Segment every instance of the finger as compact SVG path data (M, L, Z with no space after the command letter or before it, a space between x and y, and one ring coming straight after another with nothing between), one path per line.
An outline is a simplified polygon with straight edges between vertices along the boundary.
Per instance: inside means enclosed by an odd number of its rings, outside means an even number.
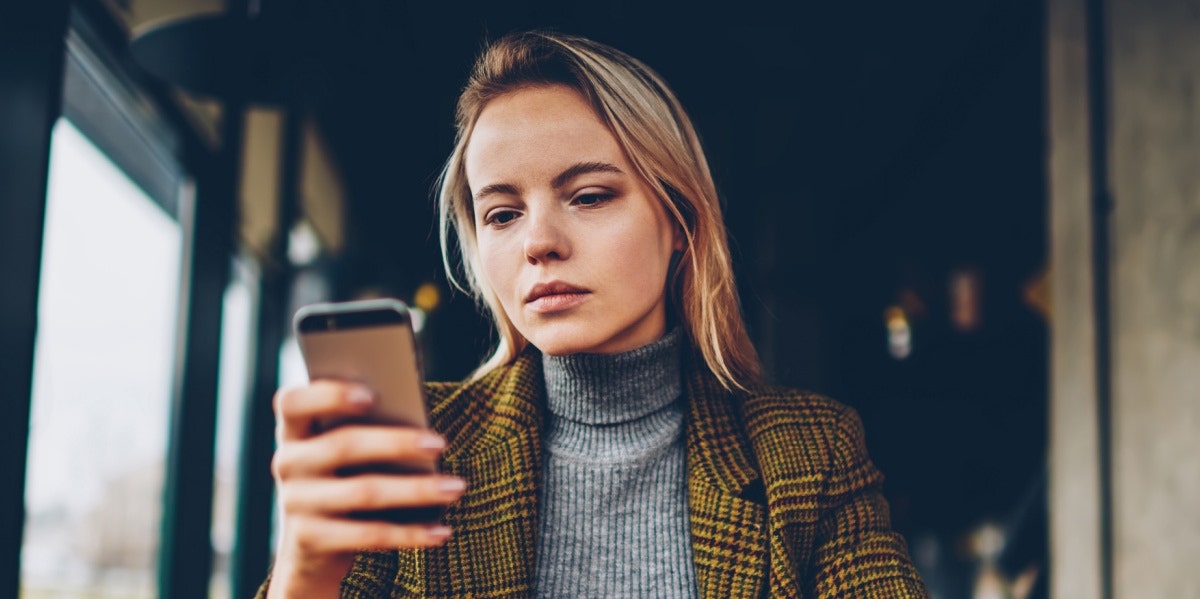
M445 440L429 429L382 425L345 425L309 438L282 444L274 456L273 471L278 479L283 480L302 477L332 474L343 468L368 464L414 465L418 471L433 465L445 446Z
M467 486L463 479L451 476L434 475L420 476L372 475L356 476L342 479L309 479L295 482L282 491L280 499L285 513L331 515L396 508L421 507L448 505L460 498Z
M310 554L333 553L431 547L443 544L451 534L451 528L440 524L401 525L375 521L363 522L338 518L309 517L293 519L289 524L288 535L293 545L302 552Z
M327 379L321 379L304 386L280 390L276 395L273 402L278 424L278 435L280 442L308 437L312 434L313 422L320 418L358 415L367 411L375 401L374 393L369 389L359 384Z

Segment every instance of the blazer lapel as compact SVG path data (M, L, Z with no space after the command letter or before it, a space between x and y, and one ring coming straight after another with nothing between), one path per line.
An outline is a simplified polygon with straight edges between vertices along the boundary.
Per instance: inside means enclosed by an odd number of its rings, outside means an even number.
M691 370L687 386L689 403L688 436L689 507L693 550L700 596L706 598L742 597L753 598L765 596L768 562L768 525L766 515L765 494L746 435L740 424L734 404L736 398L705 374Z
M489 597L532 596L534 557L537 527L537 503L541 469L541 445L538 437L542 413L540 361L536 353L527 352L499 376L488 377L460 388L461 397L439 404L447 408L430 414L451 439L443 458L443 470L468 480L468 491L446 514L443 521L454 529L448 544L427 552L426 575L428 597L485 596Z

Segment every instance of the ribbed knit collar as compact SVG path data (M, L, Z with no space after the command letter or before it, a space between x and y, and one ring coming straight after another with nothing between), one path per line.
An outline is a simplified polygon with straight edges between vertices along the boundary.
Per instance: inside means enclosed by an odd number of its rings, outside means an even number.
M608 425L634 421L668 408L682 395L680 361L682 335L678 326L658 340L646 346L618 354L575 354L563 356L543 355L543 371L546 385L548 410L555 417L583 424Z

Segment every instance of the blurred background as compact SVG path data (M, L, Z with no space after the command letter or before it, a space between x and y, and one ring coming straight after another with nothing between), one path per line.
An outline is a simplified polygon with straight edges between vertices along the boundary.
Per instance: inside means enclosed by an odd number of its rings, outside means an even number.
M892 519L936 599L1200 597L1200 508L1200 134L1200 0L935 0L928 2L426 2L379 0L39 0L0 7L0 270L7 274L0 293L3 394L0 594L31 598L249 597L268 571L273 540L271 396L277 387L306 380L289 326L295 308L316 301L395 295L414 306L429 380L466 376L496 340L470 299L450 289L441 267L431 190L452 144L454 100L483 41L516 29L547 27L599 39L644 60L671 83L702 135L723 200L746 319L772 382L827 393L859 410L872 457L885 474Z

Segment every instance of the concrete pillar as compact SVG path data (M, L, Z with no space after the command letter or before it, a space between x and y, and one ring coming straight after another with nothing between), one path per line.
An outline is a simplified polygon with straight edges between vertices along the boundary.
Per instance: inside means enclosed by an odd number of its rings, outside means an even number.
M1053 0L1049 1L1047 63L1051 289L1052 297L1049 437L1049 512L1051 596L1057 599L1099 599L1101 582L1099 525L1100 521L1094 344L1091 259L1088 108L1087 101L1087 49L1083 0Z
M1114 435L1114 587L1118 598L1200 597L1200 403L1200 0L1115 0L1110 4L1112 92L1111 185L1115 199L1113 231Z
M1200 0L1110 0L1106 5L1109 27L1107 32L1110 182L1115 207L1112 216L1111 302L1113 418L1112 457L1113 596L1119 599L1200 597L1200 329ZM1091 298L1086 52L1083 0L1049 0L1048 57L1051 241L1053 289L1050 488L1052 593L1055 598L1098 597L1104 575L1099 566L1098 530L1100 521L1095 407L1094 332Z

